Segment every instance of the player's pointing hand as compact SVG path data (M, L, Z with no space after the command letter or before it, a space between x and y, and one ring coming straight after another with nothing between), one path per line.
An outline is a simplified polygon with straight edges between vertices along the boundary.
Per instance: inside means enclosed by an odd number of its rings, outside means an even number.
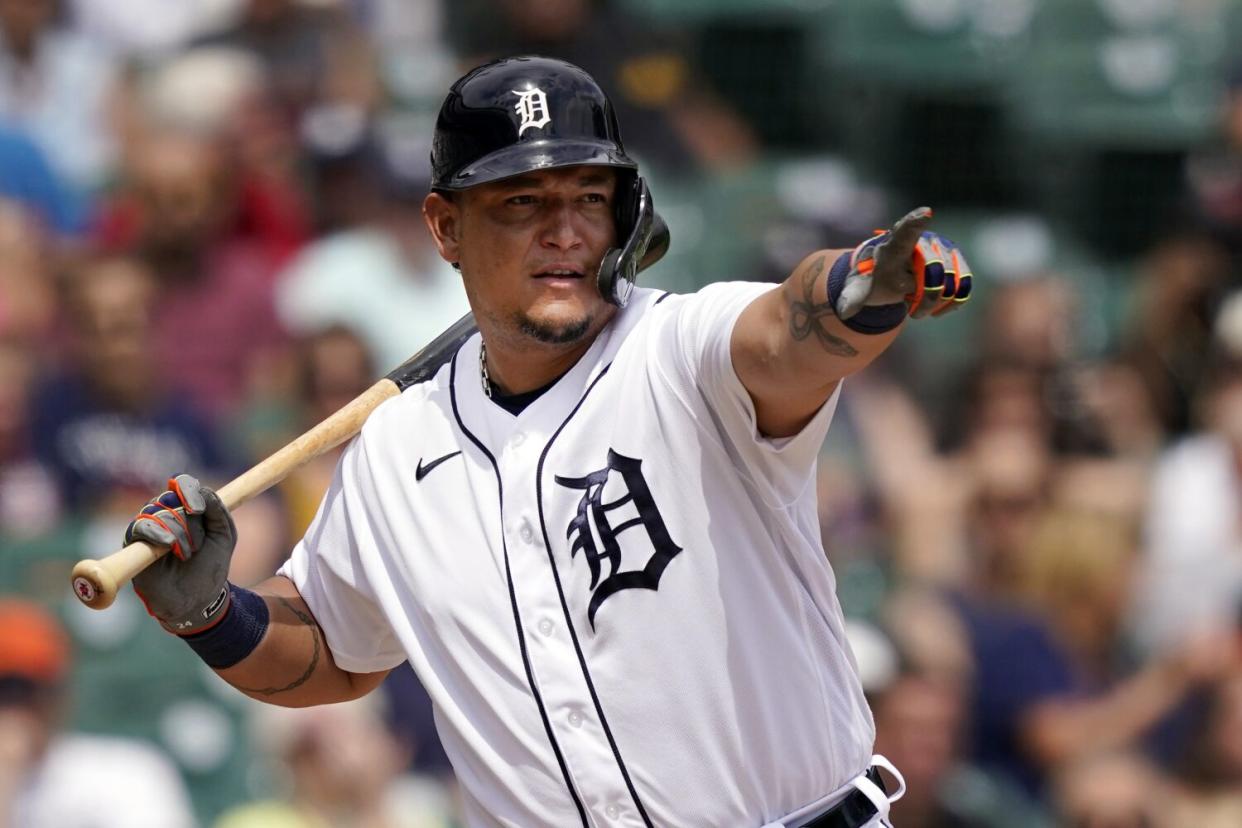
M854 316L865 307L906 304L910 316L918 318L929 314L938 315L958 307L969 298L973 276L964 257L954 243L938 234L927 230L932 218L932 209L921 207L910 212L896 223L891 230L878 234L857 247L851 255L850 267L835 306L838 317L844 320Z

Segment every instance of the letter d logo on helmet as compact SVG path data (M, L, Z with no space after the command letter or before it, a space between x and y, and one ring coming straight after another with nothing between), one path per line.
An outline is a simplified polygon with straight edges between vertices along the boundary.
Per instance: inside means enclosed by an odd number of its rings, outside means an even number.
M537 88L524 91L514 89L514 94L518 96L518 101L515 108L522 120L519 126L518 132L519 138L525 130L532 127L543 127L550 122L547 109L547 99L543 91Z
M501 59L476 68L454 83L440 110L434 134L431 157L433 191L458 191L531 171L581 165L607 166L617 170L616 209L618 247L605 254L598 277L601 296L622 307L629 299L637 273L662 257L669 245L669 233L662 219L654 212L650 192L635 163L625 152L612 104L593 78L577 66L555 59L529 56Z

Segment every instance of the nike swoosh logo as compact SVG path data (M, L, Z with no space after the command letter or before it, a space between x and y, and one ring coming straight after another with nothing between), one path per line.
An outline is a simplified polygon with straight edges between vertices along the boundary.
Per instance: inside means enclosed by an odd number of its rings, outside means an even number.
M428 474L438 466L448 460L462 453L460 450L436 459L425 465L424 465L421 457L416 468L416 481L420 481Z

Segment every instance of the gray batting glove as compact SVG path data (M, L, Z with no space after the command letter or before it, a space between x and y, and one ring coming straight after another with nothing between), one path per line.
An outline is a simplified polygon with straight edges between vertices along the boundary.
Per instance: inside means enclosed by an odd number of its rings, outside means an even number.
M940 315L962 306L970 297L973 278L970 268L956 244L937 233L926 230L932 220L932 209L921 206L907 214L888 231L877 235L858 246L851 255L850 268L835 307L839 319L849 319L865 307L906 303L910 316Z
M138 540L169 548L171 553L161 557L133 579L134 588L148 610L168 631L178 635L190 635L210 628L222 617L228 606L227 574L237 535L233 519L217 494L187 473L169 480L169 489L149 502L128 526L125 533L126 545Z

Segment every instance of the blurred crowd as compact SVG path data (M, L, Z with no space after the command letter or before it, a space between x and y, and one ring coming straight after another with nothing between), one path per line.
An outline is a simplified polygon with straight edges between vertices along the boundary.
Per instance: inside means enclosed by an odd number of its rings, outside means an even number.
M134 510L182 470L220 485L351 399L466 312L458 277L436 254L420 218L435 111L454 77L493 55L541 52L587 67L613 96L625 135L673 232L673 252L644 283L687 291L719 279L778 279L813 246L850 244L921 202L949 224L996 209L1009 219L972 225L960 241L982 279L963 322L912 327L883 359L847 384L818 471L822 527L883 752L903 771L909 790L892 812L900 828L952 826L1130 828L1242 826L1242 69L1242 49L1218 67L1210 130L1202 138L1139 160L1177 170L1147 199L1130 195L1114 221L1140 233L1066 232L1022 212L1024 194L961 185L977 168L944 124L964 111L918 101L919 128L868 141L917 143L918 175L885 176L851 153L847 125L868 101L827 74L791 91L763 80L793 59L781 45L798 28L759 3L716 18L650 0L0 0L0 827L445 828L458 824L452 770L435 737L432 707L407 667L362 702L300 711L262 707L235 693L147 617L131 590L101 614L80 607L66 588L71 564L115 549ZM312 518L336 459L329 453L235 513L241 536L231 579L249 585L273 573ZM823 92L818 119L756 109ZM875 2L929 14L967 2ZM1231 4L1168 0L1169 8ZM801 2L800 15L835 5Z

